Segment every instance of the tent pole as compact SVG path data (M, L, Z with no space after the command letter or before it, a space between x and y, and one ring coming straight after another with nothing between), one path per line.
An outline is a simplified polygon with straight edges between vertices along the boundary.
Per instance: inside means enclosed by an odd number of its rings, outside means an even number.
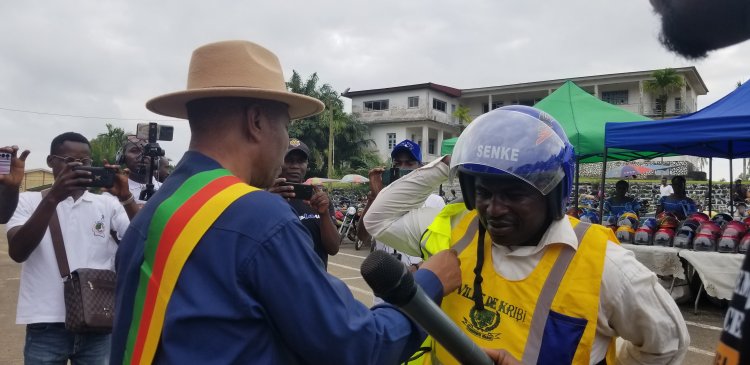
M581 163L577 161L579 160L576 157L576 180L575 189L573 192L573 199L576 209L577 211L578 209L578 185L580 180L579 180L581 176Z
M730 163L729 170L730 176L729 183L730 187L729 191L729 195L730 215L734 216L733 215L734 211L733 190L733 159L729 159L729 165ZM730 143L731 145L731 140Z
M606 171L607 163L607 153L608 149L605 146L604 151L602 166L601 183L600 188L603 193L601 197L602 201L604 199L605 195L604 196L605 186ZM603 208L604 202L599 200L599 213L600 221L603 221L604 217L603 216ZM596 192L596 193L598 197L598 192Z
M712 210L712 157L709 157L709 166L708 197L708 213L710 217Z

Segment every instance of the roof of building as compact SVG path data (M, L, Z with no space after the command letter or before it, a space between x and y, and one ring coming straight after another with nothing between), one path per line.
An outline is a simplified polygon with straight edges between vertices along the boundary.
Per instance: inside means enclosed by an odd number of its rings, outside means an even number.
M564 84L567 81L572 81L578 84L588 81L593 81L611 78L616 78L646 76L650 77L655 70L643 70L641 71L636 71L617 73L594 75L578 77L521 83L484 87L466 89L462 89L462 94L483 93L506 89L511 89L523 87L542 87L548 85ZM703 90L696 90L699 95L705 95L708 91L707 86L698 72L695 66L675 68L673 69L679 73L685 73L695 87L699 85ZM694 85L697 81L698 85Z
M26 174L34 172L42 172L52 174L52 172L50 169L40 168L35 168L37 169L33 169L25 170L24 174Z
M374 94L380 94L390 92L413 90L428 88L439 91L455 97L469 96L465 94L477 94L484 93L506 89L513 89L521 87L527 87L531 88L558 85L570 80L577 83L613 78L648 76L656 70L645 70L641 71L636 71L617 73L596 75L559 79L512 84L484 87L464 89L459 89L430 82L426 83L385 88L353 91L346 91L340 95L349 98ZM695 66L673 68L679 73L685 73L691 83L695 87L701 86L696 92L700 95L705 95L708 91L707 86L698 72Z
M378 94L392 92L414 90L429 88L430 89L442 92L450 96L459 97L462 95L462 91L459 89L430 82L426 83L385 88L356 91L346 91L340 95L349 98L373 94Z

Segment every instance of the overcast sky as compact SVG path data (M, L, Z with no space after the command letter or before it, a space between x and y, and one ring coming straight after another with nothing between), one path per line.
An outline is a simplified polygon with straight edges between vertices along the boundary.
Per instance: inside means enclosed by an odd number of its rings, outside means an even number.
M107 122L133 132L138 121L155 121L175 125L175 142L161 143L170 158L178 159L186 149L189 135L186 121L165 119L146 110L143 103L154 96L184 89L191 50L205 43L230 39L246 39L263 45L279 55L287 78L294 68L305 77L314 72L340 92L349 87L356 90L429 82L461 88L468 88L670 67L696 66L710 93L697 99L701 108L734 90L736 82L748 80L749 42L712 53L701 61L686 60L666 51L657 41L659 23L647 0L481 1L312 1L241 2L220 0L208 1L0 1L0 145L16 144L32 151L26 167L43 168L51 139L62 132L75 131L91 138L104 131ZM728 163L719 162L714 175L728 176ZM11 111L7 109L74 116L69 117Z

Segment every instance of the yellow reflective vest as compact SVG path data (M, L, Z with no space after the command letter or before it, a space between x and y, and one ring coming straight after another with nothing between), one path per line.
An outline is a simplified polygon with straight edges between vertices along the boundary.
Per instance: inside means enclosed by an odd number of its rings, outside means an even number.
M579 247L577 251L566 245L555 245L548 247L538 265L527 278L520 280L507 280L493 270L490 237L485 240L485 261L482 271L485 309L481 311L474 309L473 292L474 269L476 264L478 218L476 212L447 205L428 228L422 238L422 252L426 257L451 247L459 252L463 282L459 290L445 297L441 307L467 335L482 347L505 349L518 359L530 364L588 364L596 330L599 306L599 298L607 241L617 242L612 231L599 225L580 224L577 219L569 218L579 238ZM409 364L457 364L456 360L439 344L433 342L431 352ZM615 363L614 338L606 357L608 365ZM548 278L559 278L555 287L549 288ZM450 237L446 243L446 234Z

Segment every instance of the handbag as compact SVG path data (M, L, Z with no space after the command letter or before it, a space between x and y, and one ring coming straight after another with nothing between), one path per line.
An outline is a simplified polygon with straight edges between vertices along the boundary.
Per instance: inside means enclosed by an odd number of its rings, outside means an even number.
M103 269L79 268L71 273L69 267L58 216L56 210L51 217L49 226L58 267L64 284L65 320L65 327L73 333L96 333L105 334L111 332L113 324L116 275L114 271Z

